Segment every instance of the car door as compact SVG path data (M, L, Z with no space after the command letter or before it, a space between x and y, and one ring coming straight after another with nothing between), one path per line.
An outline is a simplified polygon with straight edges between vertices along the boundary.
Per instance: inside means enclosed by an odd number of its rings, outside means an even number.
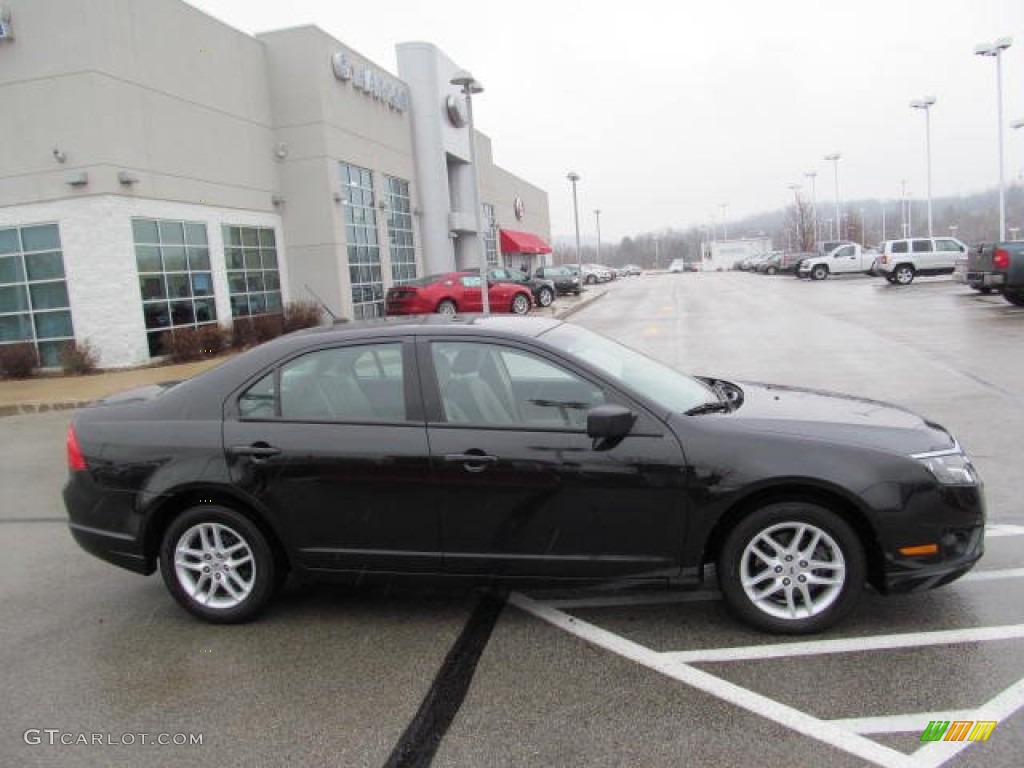
M955 268L957 260L966 253L966 247L958 241L952 238L935 238L934 242L935 258L935 268L943 270L947 270L951 271Z
M411 341L377 339L309 351L282 362L242 389L226 406L224 444L234 484L265 510L268 518L302 568L318 570L435 572L441 568L437 505L430 493L432 477L427 437L414 369L414 348Z
M838 248L833 254L832 264L830 266L832 272L841 274L859 271L859 261L856 246L850 244Z
M483 281L479 275L473 275L467 274L458 276L459 285L461 290L459 305L460 312L481 312L483 307L482 302L482 292L481 287Z
M914 264L917 271L926 273L935 268L935 257L932 240L925 238L911 240L911 248Z
M600 577L677 572L683 544L685 468L680 443L662 423L594 377L542 352L511 341L423 339L418 347L433 464L441 495L441 529L446 573L487 574L515 577ZM587 409L608 401L628 405L639 417L630 435L613 446L597 445L586 434Z

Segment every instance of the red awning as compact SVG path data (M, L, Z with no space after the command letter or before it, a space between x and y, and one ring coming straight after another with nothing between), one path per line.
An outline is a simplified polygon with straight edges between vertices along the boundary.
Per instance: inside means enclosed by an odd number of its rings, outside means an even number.
M531 233L511 230L500 229L500 246L502 254L545 254L553 252L551 247L540 238Z

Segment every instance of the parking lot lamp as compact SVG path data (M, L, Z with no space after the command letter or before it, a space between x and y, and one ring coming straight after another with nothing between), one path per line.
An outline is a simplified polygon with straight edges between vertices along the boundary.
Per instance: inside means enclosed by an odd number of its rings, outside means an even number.
M453 75L449 82L460 87L465 98L469 136L470 163L472 167L473 178L472 189L472 204L474 209L475 233L479 248L479 271L481 282L482 312L488 315L490 311L489 294L487 278L486 242L483 229L479 171L476 158L476 143L472 99L472 95L483 92L483 87L468 71L460 70Z
M840 212L841 205L840 200L838 171L838 162L841 157L839 151L825 156L826 160L833 162L834 168L835 196L835 218L837 230L836 234L838 239L842 239L841 215Z
M575 171L570 171L567 175L567 179L571 182L573 198L573 203L575 227L575 236L576 258L580 282L581 286L583 283L583 277L581 255L580 233L578 212L577 189L577 183L581 178Z
M959 227L957 224L953 224L949 225L950 236L955 238Z
M923 110L925 114L926 132L926 183L927 205L928 236L933 237L932 195L931 190L931 161L930 138L930 109L936 102L935 96L927 96L922 99L910 101L911 108Z
M596 259L597 264L601 264L601 241L600 218L601 212L599 208L594 210L596 225L597 244Z
M810 179L811 185L812 218L815 242L819 239L819 226L816 195L816 181L817 171L804 172L805 177Z
M723 240L728 240L726 213L729 203L721 203L719 206L722 212L723 232Z
M1002 37L991 43L982 43L975 46L974 53L981 56L994 57L996 61L997 83L998 154L999 172L999 240L1005 240L1006 228L1005 203L1004 160L1004 128L1002 86L1001 59L1002 52L1012 46L1012 37Z
M794 219L796 234L796 246L798 250L802 250L803 246L802 238L803 222L802 212L800 206L799 192L801 185L795 183L788 185L788 188L793 191L794 197Z

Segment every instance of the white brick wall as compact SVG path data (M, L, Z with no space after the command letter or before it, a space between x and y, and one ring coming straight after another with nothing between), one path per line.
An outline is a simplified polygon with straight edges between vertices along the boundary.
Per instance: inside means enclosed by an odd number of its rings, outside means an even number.
M287 268L280 218L277 214L108 195L77 198L45 203L0 208L0 228L58 222L76 339L90 341L99 352L101 367L123 367L147 363L149 358L135 258L131 222L132 216L204 222L207 228L218 319L227 325L231 318L221 224L273 227L275 231L284 302L291 300L287 293Z

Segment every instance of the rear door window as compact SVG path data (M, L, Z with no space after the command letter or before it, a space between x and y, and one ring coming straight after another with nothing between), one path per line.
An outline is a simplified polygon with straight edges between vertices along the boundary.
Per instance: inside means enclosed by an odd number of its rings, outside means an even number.
M891 252L894 253L908 253L908 241L896 241L892 243Z
M929 253L933 251L932 242L927 239L917 239L912 241L912 251L915 253Z

